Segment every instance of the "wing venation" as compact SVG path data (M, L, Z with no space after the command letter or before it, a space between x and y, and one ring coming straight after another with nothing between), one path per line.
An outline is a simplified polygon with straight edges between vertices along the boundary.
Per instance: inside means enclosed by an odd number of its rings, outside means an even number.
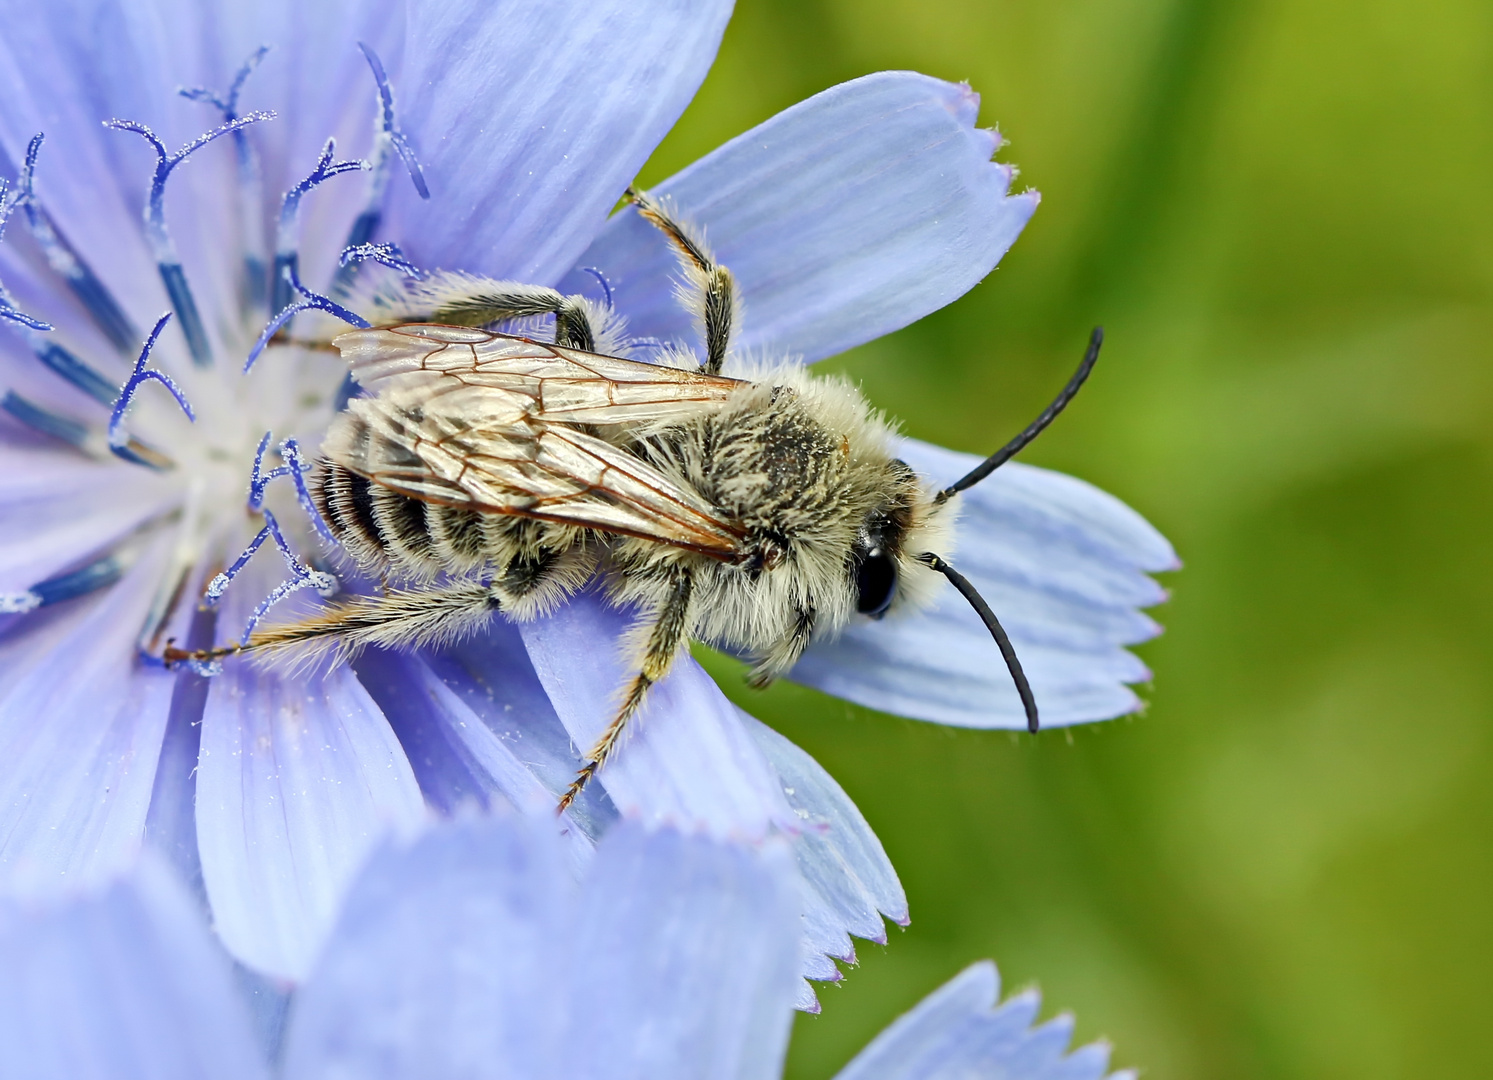
M410 324L386 329L354 331L334 339L356 378L364 386L380 392L387 381L420 372L432 380L518 392L532 397L534 415L551 421L600 425L649 423L682 419L711 404L722 402L742 383L737 380L584 352L489 331L435 324Z
M549 385L511 379L511 369L497 373L510 382L475 378L469 369L450 379L449 372L428 364L390 371L385 358L369 362L384 365L376 379L378 396L354 399L333 425L323 445L324 455L384 486L414 498L496 514L514 514L649 539L730 559L740 550L741 532L692 488L671 479L623 449L576 426L544 406ZM549 356L533 358L537 364L571 363L546 345ZM578 353L584 362L632 363ZM504 339L523 348L534 344L516 339Z

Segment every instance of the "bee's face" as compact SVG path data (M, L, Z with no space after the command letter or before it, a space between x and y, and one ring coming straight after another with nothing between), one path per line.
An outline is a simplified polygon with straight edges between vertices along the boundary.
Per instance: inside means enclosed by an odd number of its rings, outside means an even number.
M920 485L913 470L899 459L889 463L887 497L884 503L867 515L859 530L850 555L850 579L855 591L857 612L875 618L881 618L897 599L902 572L899 566L908 536L913 527Z

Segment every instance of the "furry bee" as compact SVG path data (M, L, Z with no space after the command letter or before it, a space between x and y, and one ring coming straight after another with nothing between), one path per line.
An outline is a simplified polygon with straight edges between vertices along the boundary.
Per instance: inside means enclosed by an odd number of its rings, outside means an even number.
M949 542L953 495L982 479L1034 438L1074 396L1098 357L1099 330L1076 376L1034 424L964 479L934 490L892 453L893 428L849 383L788 366L742 380L720 375L739 316L733 279L696 233L659 200L630 191L639 212L663 231L680 256L688 301L703 328L705 356L655 365L606 355L606 310L550 290L455 275L432 276L383 307L394 325L341 335L335 341L367 395L351 400L327 433L311 487L316 506L350 557L367 573L403 583L374 595L334 604L308 621L258 629L244 644L199 655L430 644L472 633L498 610L520 621L543 614L600 573L611 600L640 612L629 642L637 663L612 719L560 802L565 809L607 760L644 699L693 637L748 656L754 685L788 672L814 638L835 635L856 615L879 618L896 604L917 603L943 575L970 600L989 627L1019 689L1032 732L1038 728L1037 706L1015 653L990 607L939 554ZM554 316L555 342L542 342L483 328L534 315ZM414 310L430 321L402 322Z

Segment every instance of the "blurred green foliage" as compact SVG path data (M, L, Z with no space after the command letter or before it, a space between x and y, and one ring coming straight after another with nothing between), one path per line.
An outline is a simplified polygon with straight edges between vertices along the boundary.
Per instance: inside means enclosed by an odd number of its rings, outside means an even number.
M711 661L729 694L810 750L843 784L881 836L909 892L914 923L884 948L866 944L842 987L823 989L824 1015L799 1019L788 1075L826 1078L878 1029L976 957L994 956L1009 988L1039 983L1049 1010L1074 1009L1081 1038L1104 1035L1151 1079L1493 1076L1493 1042L1479 1032L1493 991L1493 662L1490 331L1493 327L1493 6L1461 0L1111 0L743 0L709 82L642 179L653 182L781 108L841 80L891 67L970 81L1043 206L999 270L964 299L914 326L832 362L901 416L912 435L986 453L1031 418L1069 374L1092 323L1107 326L1106 356L1088 390L1025 459L1070 471L1121 495L1165 531L1187 564L1159 616L1168 633L1140 651L1157 675L1144 716L1036 738L953 730L877 715L788 685L751 695L726 661Z

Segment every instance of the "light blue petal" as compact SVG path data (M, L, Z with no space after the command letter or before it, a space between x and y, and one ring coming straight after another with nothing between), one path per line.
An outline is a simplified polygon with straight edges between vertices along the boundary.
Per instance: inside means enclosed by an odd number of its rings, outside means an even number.
M800 979L794 1005L795 1010L804 1012L813 1015L818 1015L823 1011L814 988L806 979Z
M164 858L180 881L193 893L204 913L210 910L203 885L196 822L197 774L200 756L202 717L211 679L187 670L177 670L145 826L144 839L146 846ZM172 638L185 648L207 647L212 644L214 614L199 610L195 604L184 604L176 619L161 635L162 640ZM200 597L206 585L206 570L201 568L186 581L183 596Z
M794 830L798 825L776 777L734 708L696 662L685 654L664 680L652 688L621 747L597 776L622 814L649 822L703 830L720 837L762 838L773 825ZM623 661L622 637L632 621L629 615L607 607L595 593L586 593L567 602L551 615L519 626L535 669L557 713L577 746L589 750L614 715L619 693L633 673Z
M841 84L800 103L721 147L653 190L672 198L684 215L703 227L718 257L737 277L745 309L739 347L817 360L898 329L951 302L987 275L1016 238L1038 203L1035 193L1009 196L1012 168L990 161L1000 139L974 127L979 98L967 87L908 72L884 72ZM674 257L657 231L629 210L614 217L576 265L599 268L606 276L633 335L695 342L695 330L673 296ZM577 274L566 283L579 289L586 280Z
M116 883L98 895L75 900L46 911L0 913L0 1036L6 1077L18 1080L193 1080L207 1076L228 1080L257 1080L268 1075L252 1043L247 1018L233 990L226 960L211 938L196 908L163 867L151 860L128 880Z
M775 1080L781 1073L797 986L798 892L790 860L777 844L763 851L624 824L606 836L583 885L569 966L575 974L567 995L566 1074L596 1080L656 1080L661 1077L689 1077L693 1080Z
M138 666L134 648L163 572L167 551L158 545L113 588L30 614L26 632L12 634L0 646L0 891L48 891L85 885L128 865L139 847L175 679L167 672Z
M113 545L142 522L165 511L180 498L180 492L156 473L123 463L95 463L78 456L41 449L4 448L0 450L0 593L21 591Z
M583 762L536 674L517 626L505 620L495 619L478 636L424 656L428 665L500 742L511 749L549 792L551 811ZM596 839L618 820L618 814L603 784L589 785L566 814L589 838Z
M489 729L471 707L436 675L422 657L385 650L370 650L353 663L359 679L390 723L408 758L429 806L447 816L463 808L507 807L536 815L554 811L558 796L549 790L496 732Z
M334 1075L393 1080L474 1076L640 1078L687 1076L704 1080L777 1080L787 1039L795 981L797 909L792 867L783 851L724 845L623 822L601 841L576 893L565 846L551 820L497 817L443 823L407 847L385 847L359 876L321 962L299 995L287 1037L284 1074L288 1080Z
M391 233L418 262L547 284L559 278L592 239L625 187L694 95L713 59L732 6L727 0L666 0L645 4L590 0L518 0L500 5L422 4L412 12L402 73L403 123L422 161L432 198L422 202L404 182L393 185Z
M349 668L341 665L328 674L291 674L260 669L243 660L231 660L211 685L202 724L196 820L204 880L217 930L231 953L250 967L281 978L302 979L331 926L346 885L373 845L386 831L409 829L425 819L423 803L413 771L387 721ZM224 595L218 638L235 639L252 609L284 570L273 551L264 551Z
M1147 640L1160 629L1137 608L1161 602L1166 594L1146 573L1177 568L1176 556L1164 538L1132 509L1097 488L1063 474L1012 463L960 496L955 548L948 560L977 586L1008 632L1033 687L1044 727L1112 718L1136 710L1140 702L1125 684L1146 681L1150 672L1121 646ZM1024 727L1025 719L1017 694L993 641L974 611L948 584L940 582L937 603L922 612L895 611L882 620L857 619L838 640L812 645L792 674L793 679L876 709L916 718L970 727ZM957 479L981 460L914 440L901 440L899 454L932 483L941 486Z
M804 977L837 982L841 975L830 957L853 962L854 951L849 934L882 943L887 940L882 915L904 926L909 920L906 895L878 838L844 791L812 757L772 729L743 713L741 718L780 777L786 797L801 822L801 831L792 840L792 848L805 888Z
M117 116L149 123L174 147L206 128L187 134L172 121L190 115L169 102L180 75L191 85L196 50L170 47L171 35L180 22L164 23L150 5L83 0L38 6L19 0L0 1L0 103L0 145L13 168L23 160L28 141L40 131L48 136L38 165L37 193L66 236L78 245L127 311L161 311L164 296L141 229L141 211L154 162L139 137L104 130L102 121Z
M469 819L432 830L406 849L387 848L377 853L350 889L347 906L312 978L299 993L287 1035L284 1074L287 1080L341 1075L366 1080L498 1076L524 1078L562 1075L558 1034L566 982L565 944L575 933L570 902L574 883L552 820Z
M986 961L972 966L933 993L880 1034L837 1075L836 1080L955 1080L975 1076L1017 1080L1096 1080L1106 1075L1108 1048L1096 1043L1064 1056L1072 1031L1072 1019L1064 1017L1032 1029L1041 999L1033 992L1022 994L997 1007L999 980L994 965Z

